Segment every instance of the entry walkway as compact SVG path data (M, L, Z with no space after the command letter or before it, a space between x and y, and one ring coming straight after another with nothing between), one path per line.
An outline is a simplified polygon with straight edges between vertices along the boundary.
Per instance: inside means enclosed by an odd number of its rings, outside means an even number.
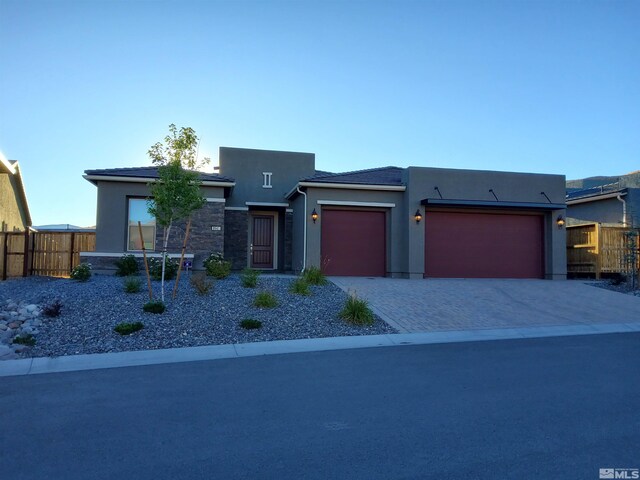
M517 280L487 279L437 279L411 280L384 278L331 277L332 281L346 291L355 293L368 301L375 313L403 333L547 326L562 326L640 323L640 298L595 287L579 281Z

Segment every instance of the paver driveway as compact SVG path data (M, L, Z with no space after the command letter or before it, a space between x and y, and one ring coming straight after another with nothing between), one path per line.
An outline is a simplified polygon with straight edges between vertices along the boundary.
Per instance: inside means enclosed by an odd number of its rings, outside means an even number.
M368 300L374 312L401 332L418 332L563 325L587 325L613 323L640 323L640 298L599 288L577 281L513 280L491 279L439 279L411 280L384 278L331 277L332 281L346 291L355 291L357 295Z

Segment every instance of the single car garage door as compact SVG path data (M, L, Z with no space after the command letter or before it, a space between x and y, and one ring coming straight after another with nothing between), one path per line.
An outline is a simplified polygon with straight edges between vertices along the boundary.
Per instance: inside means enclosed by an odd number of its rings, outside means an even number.
M333 210L323 208L321 222L321 259L323 272L328 275L345 276L385 276L386 268L385 211Z
M425 277L461 278L542 278L544 273L543 226L542 215L446 212L436 212L426 211L425 216Z

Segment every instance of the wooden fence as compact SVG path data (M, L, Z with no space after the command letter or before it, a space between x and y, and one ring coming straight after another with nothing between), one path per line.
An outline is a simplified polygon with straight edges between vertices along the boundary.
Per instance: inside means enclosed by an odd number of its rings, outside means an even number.
M585 224L567 227L567 269L569 276L592 276L599 280L602 274L630 273L634 266L629 264L630 248L628 234L631 230L625 227L607 226L596 223Z
M80 263L79 254L83 251L95 251L95 232L1 232L0 237L0 270L2 280L12 277L32 275L38 275L60 277L68 277L72 269Z

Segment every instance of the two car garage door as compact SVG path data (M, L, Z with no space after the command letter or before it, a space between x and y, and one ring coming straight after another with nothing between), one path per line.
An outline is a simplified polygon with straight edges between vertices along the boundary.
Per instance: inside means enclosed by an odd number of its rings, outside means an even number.
M432 211L425 213L425 277L458 278L542 278L544 273L543 260L543 224L541 215ZM385 211L343 210L322 209L321 258L323 271L328 275L359 276L386 276L386 215Z

